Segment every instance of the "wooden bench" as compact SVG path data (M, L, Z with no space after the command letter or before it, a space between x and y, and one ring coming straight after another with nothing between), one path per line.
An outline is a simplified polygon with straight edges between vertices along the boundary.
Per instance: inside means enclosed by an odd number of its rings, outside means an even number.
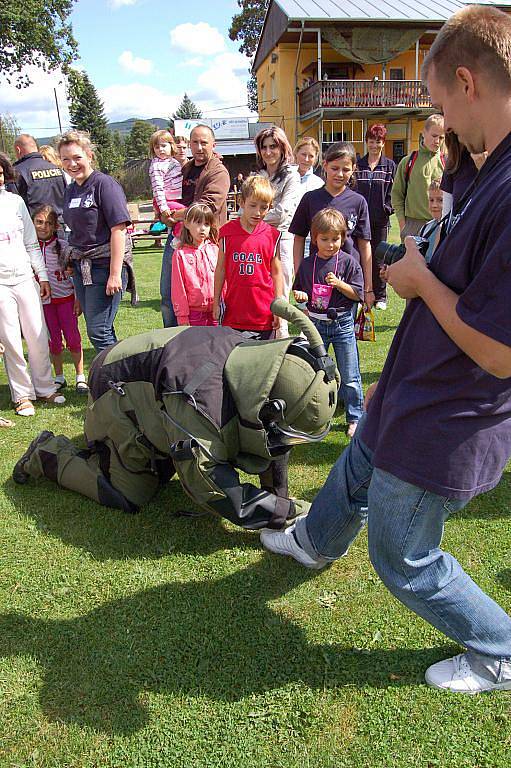
M155 220L155 215L152 203L151 201L144 201L137 203L128 203L128 210L132 224L128 231L131 238L133 249L137 241L144 240L158 240L167 239L168 232L156 233L147 231L151 225Z

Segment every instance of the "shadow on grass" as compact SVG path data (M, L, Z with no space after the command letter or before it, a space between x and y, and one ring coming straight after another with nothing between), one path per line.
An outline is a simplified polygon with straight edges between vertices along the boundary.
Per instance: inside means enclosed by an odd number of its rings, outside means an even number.
M11 613L0 616L0 656L29 655L36 658L42 669L41 707L47 719L87 727L111 734L129 735L144 727L150 719L144 696L148 691L179 696L206 697L214 701L233 702L299 681L313 689L350 685L379 688L420 683L425 666L443 656L445 649L361 651L336 645L312 645L303 629L270 608L267 604L311 578L311 573L288 561L264 555L257 564L217 580L165 584L110 603L75 619L50 621Z
M456 518L467 519L486 519L491 520L511 516L511 510L509 502L511 494L511 473L505 472L496 488L491 491L480 495L471 500L469 504L461 510L452 516Z
M511 569L506 569L497 574L497 579L501 585L508 590L511 591Z

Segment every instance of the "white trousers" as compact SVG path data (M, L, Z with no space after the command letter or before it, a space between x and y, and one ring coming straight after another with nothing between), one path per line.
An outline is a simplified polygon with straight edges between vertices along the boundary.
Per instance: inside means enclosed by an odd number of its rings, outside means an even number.
M53 379L48 344L48 336L37 282L31 278L13 286L0 284L0 340L5 347L4 358L12 400L16 403L23 398L34 400L39 396L43 397L53 394L56 389ZM23 352L22 333L27 345L30 373Z
M293 252L294 236L288 232L283 232L280 241L280 253L283 284L283 296L288 300L293 281ZM284 338L288 337L288 324L287 320L281 319L280 324L280 328L276 335L277 338Z

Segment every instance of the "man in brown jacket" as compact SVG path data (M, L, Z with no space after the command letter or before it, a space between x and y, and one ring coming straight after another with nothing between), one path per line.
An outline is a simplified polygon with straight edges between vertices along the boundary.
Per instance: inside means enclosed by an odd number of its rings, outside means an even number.
M183 181L182 203L187 207L196 202L207 204L216 216L220 228L227 220L227 207L226 200L230 185L230 179L228 171L215 151L215 137L211 127L204 125L197 125L190 134L190 147L193 158L182 167ZM176 326L177 322L171 301L172 239L169 235L163 255L160 284L161 306L164 327ZM172 212L165 222L170 229L176 221L183 221L187 208Z

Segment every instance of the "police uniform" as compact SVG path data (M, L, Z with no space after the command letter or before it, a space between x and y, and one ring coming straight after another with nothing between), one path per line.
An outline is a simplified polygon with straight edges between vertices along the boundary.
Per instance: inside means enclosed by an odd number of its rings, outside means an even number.
M46 432L36 438L14 469L13 478L18 482L44 477L83 494L104 505L133 512L152 499L160 487L176 472L184 489L197 504L245 528L280 527L305 506L287 497L287 454L294 443L320 440L326 433L335 409L339 378L333 362L327 357L318 334L311 345L298 338L256 342L240 332L226 327L183 327L155 330L123 340L96 356L89 374L90 395L84 426L89 449L81 451L65 437ZM260 476L262 488L240 481L237 469ZM317 333L309 320L303 319L312 330ZM286 317L299 313L294 308Z
M32 217L37 208L42 205L51 205L56 212L61 223L62 221L63 200L66 184L62 169L48 161L38 152L32 152L17 160L14 164L16 175L16 183L17 191L23 199Z

